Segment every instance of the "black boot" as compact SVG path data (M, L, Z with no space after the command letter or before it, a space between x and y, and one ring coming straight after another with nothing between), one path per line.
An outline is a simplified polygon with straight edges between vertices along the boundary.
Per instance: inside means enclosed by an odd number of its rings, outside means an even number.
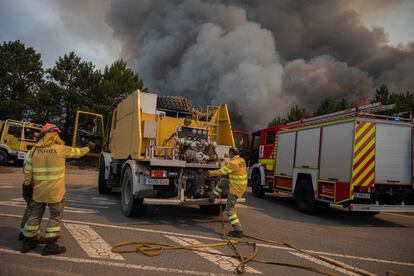
M21 253L26 253L35 248L37 244L37 240L35 238L31 237L24 237L23 244L21 249Z
M58 238L47 238L46 240L45 238L46 244L46 245L43 250L42 253L43 256L61 254L67 251L65 247L62 247L57 244L56 243Z
M227 235L232 237L241 238L243 235L243 231L239 231L233 230L234 231L229 231Z

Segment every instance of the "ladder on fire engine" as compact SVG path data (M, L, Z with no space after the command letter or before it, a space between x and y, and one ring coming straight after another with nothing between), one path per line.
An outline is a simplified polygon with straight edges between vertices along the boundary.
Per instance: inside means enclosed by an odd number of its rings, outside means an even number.
M394 109L396 105L394 104L387 105L383 105L380 103L373 103L371 104L365 105L358 107L350 108L345 110L323 115L288 123L287 126L300 125L310 125L328 122L337 120L344 119L356 116L374 116L372 113L381 112ZM392 118L391 116L387 116L375 115L385 118Z
M216 111L220 108L219 106L207 105L206 128L207 127L209 130L209 136L213 136L214 137L213 141L218 142L219 132L219 112L217 115L217 123L211 123L210 121L214 115ZM210 114L211 112L211 116L210 118Z

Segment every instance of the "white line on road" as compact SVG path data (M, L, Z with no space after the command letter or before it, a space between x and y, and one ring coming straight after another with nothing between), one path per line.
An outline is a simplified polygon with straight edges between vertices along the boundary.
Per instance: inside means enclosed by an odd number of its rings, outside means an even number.
M203 252L193 251L198 255L202 257L216 265L217 265L224 270L234 272L239 264L239 261L231 257L216 255ZM181 245L190 245L199 244L202 243L194 239L167 235L164 235L168 238ZM246 266L245 271L251 273L255 273L260 274L263 273L251 267ZM214 253L223 253L211 247L207 247L202 249L204 249Z
M387 215L388 215L400 217L412 219L414 219L414 216L400 214L390 213L382 213L380 214Z
M362 274L355 273L335 265L329 263L311 256L309 255L298 252L291 252L289 253L296 256L307 260L322 266L324 266L335 271L340 272L344 274L352 276L357 276ZM364 274L369 275L375 276L375 274L373 274L367 271L354 267L338 261L327 258L328 259L340 264L344 267L346 268L350 268L356 271L358 271Z
M114 267L139 270L144 271L149 271L165 273L172 273L194 275L208 275L206 276L223 275L221 274L217 274L205 272L178 269L170 268L157 267L145 265L140 265L116 262L105 261L101 260L88 259L67 257L61 256L42 256L38 254L32 253L21 254L20 251L9 250L11 249L0 248L0 253L5 253L23 256L27 256L40 258L44 260L45 259L50 259L60 261L66 261L75 263L92 264L102 265Z
M73 223L104 227L116 229L129 230L134 231L151 233L156 234L160 234L177 236L193 238L216 241L222 241L222 239L212 237L172 232L149 229L129 227L125 226L113 225L98 223L82 221L67 220L63 220L64 222ZM404 262L392 260L387 260L365 257L357 256L326 252L317 251L305 250L311 253L322 255L352 259L384 263L397 265L410 266L414 267L414 263ZM285 247L265 244L257 243L258 246L266 248L278 249L282 250L293 251L295 250ZM23 216L19 215L0 213L0 216L5 217L21 218ZM47 220L47 217L42 219Z
M120 254L116 254L111 252L111 246L104 240L102 238L98 233L93 230L90 226L81 224L74 224L64 223L65 226L79 244L82 249L86 252L89 257L95 258L99 258L119 260L125 260Z
M99 213L99 211L91 209L81 208L70 207L66 206L65 208L65 212L72 213L90 214L94 214ZM0 205L6 206L10 207L11 206L15 207L26 208L26 204L25 202L9 201L0 201Z

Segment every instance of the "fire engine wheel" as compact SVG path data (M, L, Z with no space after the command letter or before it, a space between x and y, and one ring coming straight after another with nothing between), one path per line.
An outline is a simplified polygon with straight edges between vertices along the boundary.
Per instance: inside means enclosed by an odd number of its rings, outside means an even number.
M143 199L136 199L132 192L133 180L132 169L128 166L125 170L122 178L121 197L121 205L122 211L125 215L129 217L140 216L144 215L146 207L143 203Z
M192 103L190 100L183 97L177 96L158 96L157 99L157 108L170 110L177 111L188 112L192 112L193 106L192 108Z
M261 184L261 177L260 173L255 172L252 177L252 191L254 196L257 197L261 198L264 197L265 193L265 189L264 188Z
M8 164L9 161L8 154L5 150L0 150L0 165L4 165Z
M314 214L318 212L320 207L319 203L315 198L312 184L310 179L305 178L300 180L299 181L296 185L294 196L295 203L298 209L302 212L308 214Z
M210 215L219 215L220 213L220 205L200 205L200 211L203 213ZM225 207L225 206L223 203L222 208L223 212Z
M102 156L99 161L99 167L98 184L98 188L99 194L109 194L112 192L112 188L110 186L108 189L107 185L107 181L105 178L105 164L104 159Z

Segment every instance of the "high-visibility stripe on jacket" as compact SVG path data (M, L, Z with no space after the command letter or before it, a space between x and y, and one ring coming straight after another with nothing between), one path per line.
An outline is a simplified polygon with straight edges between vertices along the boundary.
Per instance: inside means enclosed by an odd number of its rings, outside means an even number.
M229 186L230 190L230 193L235 195L238 197L242 197L246 189L247 185L247 173L246 164L244 159L237 155L237 156L233 157L231 161L220 169L216 170L210 171L210 176L221 176L228 175L230 182Z
M57 133L52 132L46 134L44 138L39 141L31 151L24 168L25 175L24 180L24 185L34 185L33 197L34 201L44 203L58 203L63 199L65 192L65 162L66 158L78 158L83 156L90 151L88 147L80 148L74 148L63 145Z

